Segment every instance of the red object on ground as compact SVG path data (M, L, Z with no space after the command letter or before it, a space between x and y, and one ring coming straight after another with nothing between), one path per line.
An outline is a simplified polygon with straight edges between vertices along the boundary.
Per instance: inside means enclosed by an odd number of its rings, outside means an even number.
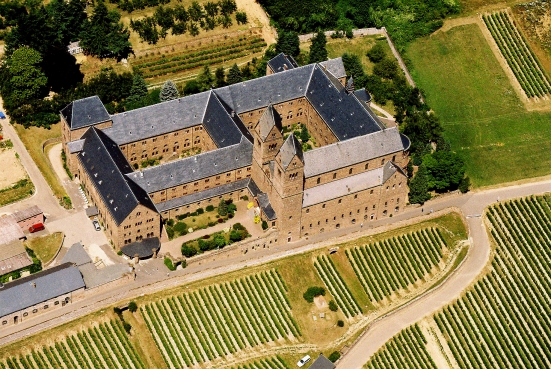
M29 232L32 233L40 231L45 229L43 223L39 223L34 225L33 224L30 228L29 226Z

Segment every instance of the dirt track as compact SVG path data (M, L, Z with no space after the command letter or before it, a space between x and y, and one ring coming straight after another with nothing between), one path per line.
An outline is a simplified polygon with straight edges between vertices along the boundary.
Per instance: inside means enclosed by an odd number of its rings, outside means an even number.
M246 10L249 18L248 21L253 25L262 27L263 29L262 33L264 38L268 45L276 42L276 39L274 31L270 25L270 21L268 16L262 7L254 0L236 0L238 10Z

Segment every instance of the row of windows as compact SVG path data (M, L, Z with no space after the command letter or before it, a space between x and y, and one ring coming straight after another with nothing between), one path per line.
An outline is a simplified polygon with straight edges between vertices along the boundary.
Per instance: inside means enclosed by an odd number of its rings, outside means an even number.
M202 125L194 128L194 131L202 131L203 129ZM147 140L142 140L144 141L141 141L142 146L147 144ZM175 132L170 136L178 136L179 134L179 132ZM170 134L167 134L163 136L163 139L168 139L169 135ZM158 138L159 137L154 137L153 139L152 137L152 142L156 142ZM189 135L190 129L186 129L185 133ZM133 143L129 146L132 147L136 147L136 143Z
M65 303L67 303L71 300L69 299L71 298L67 297L62 301L64 306ZM26 317L30 314L28 312L24 312L21 316ZM44 305L43 306L44 311L45 310L49 308L49 306L50 305L46 304ZM35 314L38 312L38 308L36 308L32 310L32 313ZM3 320L2 323L2 325L7 325L8 321L7 320ZM60 301L55 301L54 304L56 306L60 304ZM17 321L17 317L15 317L14 320L15 323Z

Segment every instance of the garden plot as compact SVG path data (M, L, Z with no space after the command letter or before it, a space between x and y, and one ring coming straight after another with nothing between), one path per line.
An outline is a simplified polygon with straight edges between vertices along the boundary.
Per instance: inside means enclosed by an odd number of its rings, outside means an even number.
M300 334L298 327L293 318L283 282L274 269L224 283L209 286L181 295L174 296L145 305L140 310L148 328L166 363L169 368L188 367L238 354L243 351L261 345L268 344L272 345L288 341L295 341ZM276 365L277 360L270 365Z
M7 148L3 149L0 149L0 162L3 164L0 167L0 189L2 189L12 185L22 179L26 178L26 172L16 155L15 151L12 149Z

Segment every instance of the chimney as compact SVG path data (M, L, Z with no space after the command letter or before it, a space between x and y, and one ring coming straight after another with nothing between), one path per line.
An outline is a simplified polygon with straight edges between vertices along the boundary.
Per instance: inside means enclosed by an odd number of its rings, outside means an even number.
M286 64L285 65L284 63L283 68L285 71L289 69L288 68Z
M233 118L235 116L235 112L233 109L231 112L231 117Z

